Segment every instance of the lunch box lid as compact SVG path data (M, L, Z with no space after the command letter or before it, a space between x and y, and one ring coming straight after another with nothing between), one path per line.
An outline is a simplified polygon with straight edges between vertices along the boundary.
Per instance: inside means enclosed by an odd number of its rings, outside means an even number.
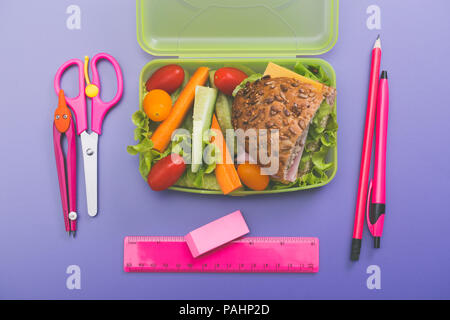
M337 41L338 33L338 0L137 0L136 4L137 28L137 38L140 45L146 52L156 56L204 57L274 57L304 55L317 55L329 51Z

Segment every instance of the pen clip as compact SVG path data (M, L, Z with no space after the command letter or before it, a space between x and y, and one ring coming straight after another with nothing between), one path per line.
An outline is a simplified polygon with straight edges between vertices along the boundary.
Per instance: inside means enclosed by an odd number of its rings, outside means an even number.
M373 187L373 180L370 180L368 190L366 205L366 217L367 223L369 230L372 235L374 234L374 226L371 222L370 217L370 210L371 198Z

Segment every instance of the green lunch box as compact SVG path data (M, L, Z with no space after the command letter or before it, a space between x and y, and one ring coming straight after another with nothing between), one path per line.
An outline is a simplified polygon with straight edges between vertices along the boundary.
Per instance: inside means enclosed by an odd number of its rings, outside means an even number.
M140 108L145 94L145 83L152 73L164 65L175 63L184 68L191 74L200 66L205 66L213 70L226 66L247 66L256 72L263 73L268 62L273 62L292 70L297 61L318 64L328 73L332 82L332 86L336 88L336 75L332 66L323 59L313 58L297 58L297 55L318 55L329 51L337 41L338 33L338 0L136 0L137 38L141 48L153 56L176 57L154 59L144 66L140 74L139 94ZM328 180L320 184L277 190L253 191L236 191L230 194L236 196L281 193L316 188L328 184L335 176L337 169L337 146L329 150L328 160L333 161L335 165L327 171ZM222 191L206 190L173 186L170 190L204 194L222 194Z

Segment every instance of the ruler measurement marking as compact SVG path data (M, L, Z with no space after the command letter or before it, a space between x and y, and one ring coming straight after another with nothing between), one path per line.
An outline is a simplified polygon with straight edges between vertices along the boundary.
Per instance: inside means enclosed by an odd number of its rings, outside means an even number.
M267 243L276 242L285 244L286 242L291 243L309 243L315 246L316 242L314 238L310 238L280 237L269 237L265 238L261 237L250 237L241 239L235 240L234 239L233 243L250 243L248 242L256 243ZM184 237L180 236L170 236L172 237L164 236L131 236L127 238L127 244L136 244L136 242L159 242L157 243L166 242L185 242Z
M236 272L253 273L262 272L266 273L283 272L317 272L319 259L318 253L319 247L317 238L283 237L252 237L235 240L217 254L206 255L193 260L186 245L182 245L185 241L184 237L176 236L134 236L125 238L124 260L125 271L132 272ZM267 255L258 253L268 249Z

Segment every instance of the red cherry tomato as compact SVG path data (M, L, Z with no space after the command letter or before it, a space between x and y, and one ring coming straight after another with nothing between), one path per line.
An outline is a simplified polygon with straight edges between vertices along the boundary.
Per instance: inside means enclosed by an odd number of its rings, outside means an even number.
M229 67L219 68L215 73L214 78L214 83L217 88L223 93L230 96L232 95L234 89L244 80L249 76L242 71L238 69Z
M151 77L147 80L146 85L147 92L156 89L160 89L165 91L170 94L176 91L182 84L184 80L185 73L183 68L174 64L173 64L162 67L153 73Z
M185 171L186 167L183 157L175 153L173 153L160 160L152 167L150 172L148 176L148 183L151 189L155 191L161 191L166 189L175 184Z

